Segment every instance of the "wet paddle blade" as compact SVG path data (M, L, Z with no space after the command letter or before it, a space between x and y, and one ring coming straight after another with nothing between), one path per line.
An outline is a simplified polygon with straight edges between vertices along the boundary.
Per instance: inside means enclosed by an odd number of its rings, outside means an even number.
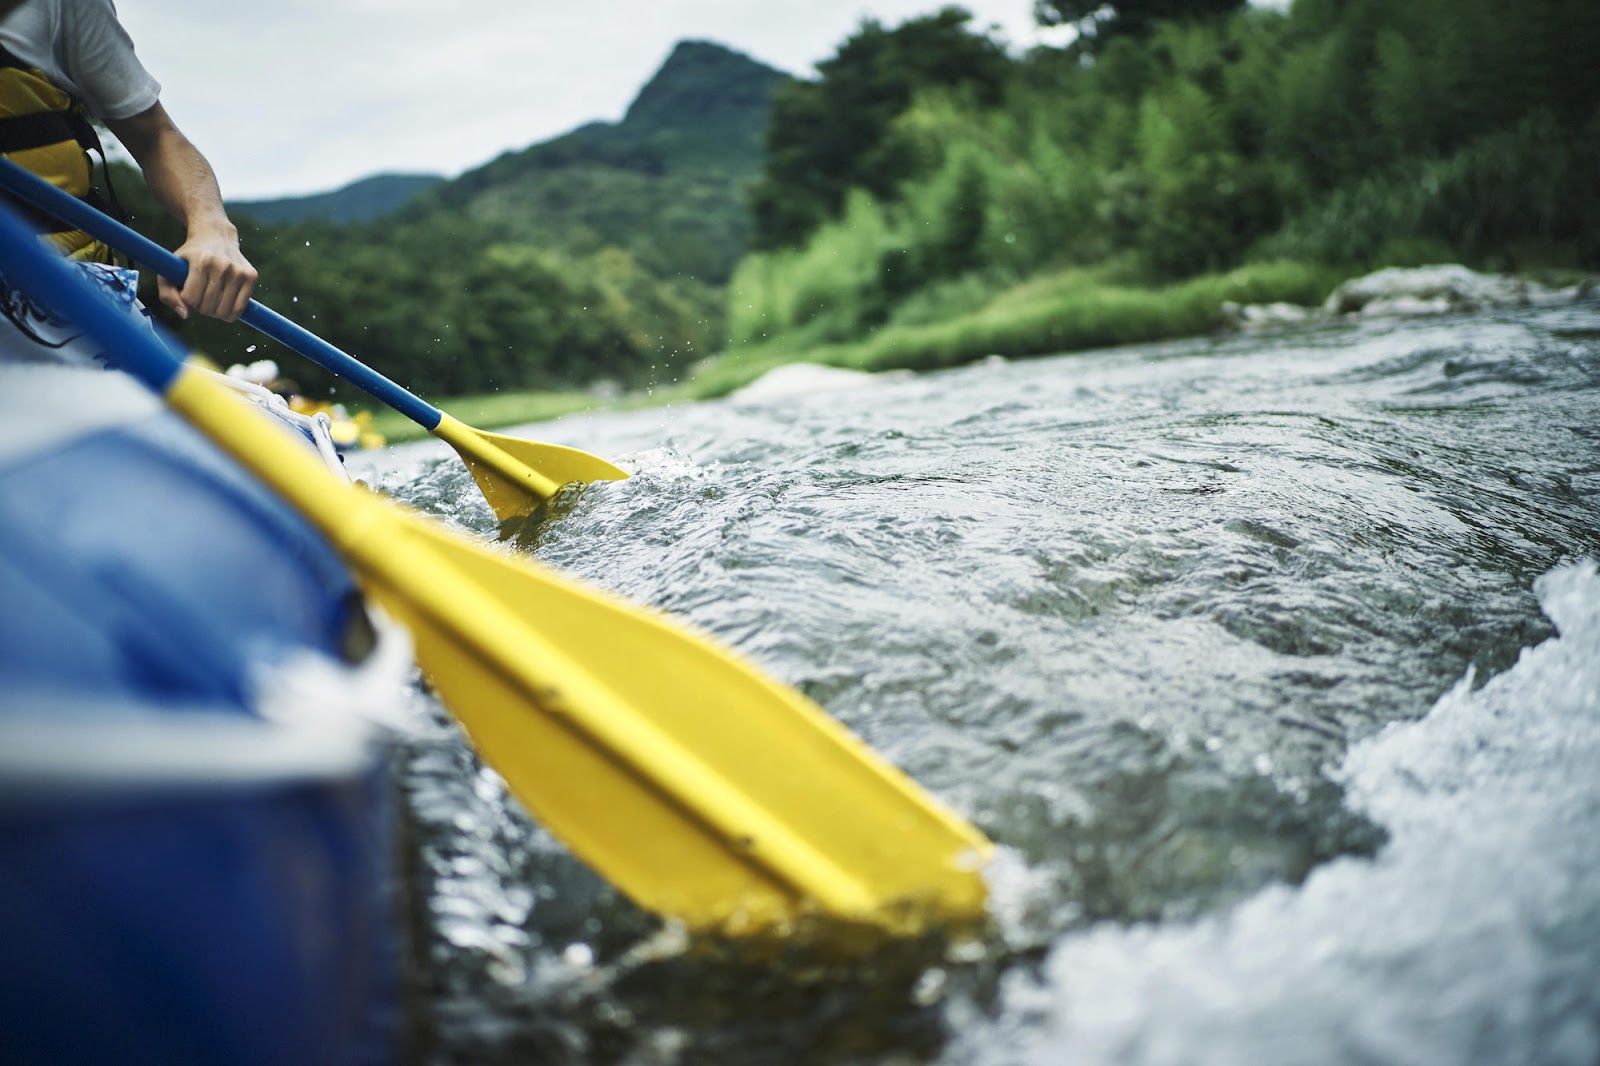
M608 461L574 448L532 441L477 430L445 414L432 432L458 452L492 510L502 522L529 514L552 499L567 484L626 479L629 475Z
M425 545L447 581L495 590L498 610L457 597L446 612L421 612L412 589L373 589L379 600L410 623L424 669L477 745L535 816L576 853L641 905L699 928L746 932L772 930L812 913L907 931L931 920L971 920L983 911L984 889L978 873L988 844L801 695L768 679L734 656L664 618L410 519L392 534Z
M807 919L837 920L902 934L979 917L986 899L980 872L989 844L800 694L767 678L735 656L665 618L574 582L531 560L474 541L330 478L309 454L201 374L186 371L171 388L168 401L253 470L335 542L370 594L410 628L422 669L481 754L531 812L579 857L639 904L698 930L740 935L778 934Z

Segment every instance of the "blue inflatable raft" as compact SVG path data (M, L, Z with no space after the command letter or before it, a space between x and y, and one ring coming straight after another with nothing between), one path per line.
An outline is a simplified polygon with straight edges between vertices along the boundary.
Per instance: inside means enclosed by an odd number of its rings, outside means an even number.
M372 621L345 565L301 519L125 376L113 372L0 363L0 1062L12 1065L77 1063L248 1064L391 1062L399 1058L401 932L395 817L380 732L368 720L404 701L410 665L404 640Z

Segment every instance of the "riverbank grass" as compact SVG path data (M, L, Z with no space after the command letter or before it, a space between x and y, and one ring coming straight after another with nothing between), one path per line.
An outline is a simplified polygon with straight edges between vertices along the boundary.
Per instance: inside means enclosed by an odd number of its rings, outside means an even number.
M965 293L953 292L954 314L927 322L925 306L913 320L893 319L864 338L846 342L807 344L804 330L760 344L735 348L706 363L685 384L699 400L726 395L775 367L800 360L865 371L941 369L993 356L1019 358L1202 335L1226 327L1224 303L1254 304L1280 302L1317 306L1346 276L1346 272L1299 261L1279 260L1248 265L1227 273L1205 275L1163 286L1140 285L1124 277L1118 267L1066 270L1009 287L975 303Z

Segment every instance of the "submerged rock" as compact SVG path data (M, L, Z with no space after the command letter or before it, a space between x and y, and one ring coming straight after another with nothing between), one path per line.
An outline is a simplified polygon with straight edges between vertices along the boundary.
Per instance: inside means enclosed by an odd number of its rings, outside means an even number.
M1450 264L1410 268L1388 268L1343 283L1329 296L1322 309L1328 314L1409 315L1481 310L1499 307L1519 306L1576 296L1577 290L1554 290L1529 280L1511 276L1479 273L1459 264Z
M1595 288L1594 278L1557 289L1526 278L1477 272L1458 264L1442 264L1411 268L1388 268L1342 283L1318 309L1283 303L1259 305L1223 304L1223 312L1237 329L1252 330L1290 326L1357 316L1364 318L1407 317L1559 303L1580 298Z

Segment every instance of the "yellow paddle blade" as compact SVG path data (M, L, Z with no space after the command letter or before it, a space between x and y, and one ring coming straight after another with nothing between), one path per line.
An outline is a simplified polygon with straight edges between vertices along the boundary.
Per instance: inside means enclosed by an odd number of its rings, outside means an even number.
M641 905L699 928L739 932L779 929L810 912L905 931L931 920L970 920L982 912L985 841L798 693L773 682L728 652L656 615L408 516L394 521L374 550L409 557L403 589L373 583L372 594L411 626L424 670L477 746L533 814L578 855ZM444 603L423 611L417 583L445 583Z
M460 455L491 508L502 521L526 515L548 501L566 484L625 479L628 474L605 460L574 448L523 440L505 435L488 433L472 428L446 414L431 432L451 445Z
M991 847L981 834L938 804L813 704L700 636L534 562L470 540L331 477L303 448L199 373L185 371L167 394L170 402L250 468L336 543L370 595L409 626L423 670L482 755L534 815L582 859L636 902L698 930L736 935L780 934L805 919L835 920L898 934L979 918L986 900L980 869Z

